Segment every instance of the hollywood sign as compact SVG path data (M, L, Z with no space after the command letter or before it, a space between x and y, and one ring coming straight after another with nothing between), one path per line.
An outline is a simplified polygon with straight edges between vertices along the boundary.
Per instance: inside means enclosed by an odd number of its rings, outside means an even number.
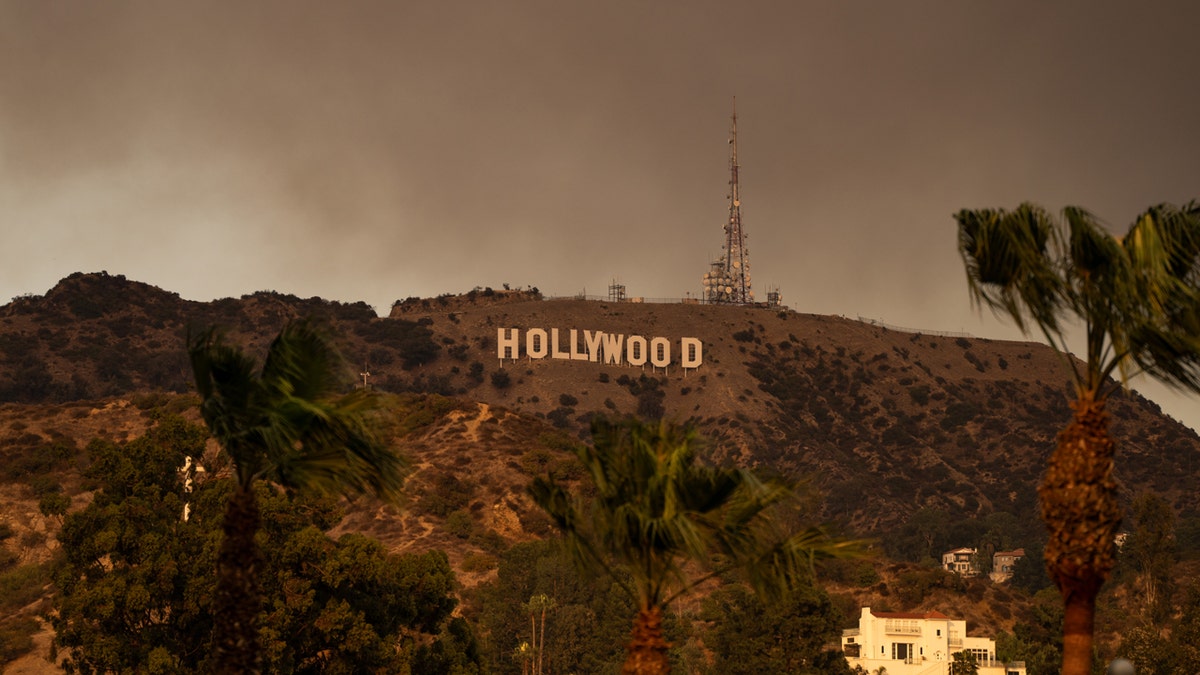
M528 359L554 359L597 362L616 365L624 363L639 367L648 364L665 369L673 363L673 343L668 338L618 334L586 330L569 329L564 337L558 329L531 328L524 331L524 340L518 328L498 328L497 343L497 356L501 359L519 359L523 352ZM679 365L684 368L698 368L703 362L703 344L698 338L684 337L678 340Z

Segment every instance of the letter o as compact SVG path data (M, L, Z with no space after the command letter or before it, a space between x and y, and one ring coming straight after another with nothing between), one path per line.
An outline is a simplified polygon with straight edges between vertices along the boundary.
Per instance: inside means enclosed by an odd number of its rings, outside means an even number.
M549 352L549 347L546 330L539 328L533 328L526 331L526 352L529 357L535 359L539 359L546 358Z
M652 366L665 368L670 364L671 358L671 347L668 339L661 337L656 337L650 341L649 355Z
M630 336L627 340L627 345L626 358L627 362L634 366L641 366L645 364L647 360L647 343L644 337L640 336Z

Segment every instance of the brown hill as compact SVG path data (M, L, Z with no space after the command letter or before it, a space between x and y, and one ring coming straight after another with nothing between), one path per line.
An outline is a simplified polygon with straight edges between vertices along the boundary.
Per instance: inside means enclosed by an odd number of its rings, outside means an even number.
M823 494L822 514L893 544L913 513L927 507L951 523L1007 512L1037 538L1034 490L1056 432L1069 415L1063 362L1044 345L908 332L857 321L762 308L542 299L535 291L483 291L396 303L389 318L380 318L364 303L345 304L265 292L202 303L105 273L71 275L42 296L20 297L0 310L0 526L7 528L2 552L22 562L45 561L55 549L59 521L38 511L38 499L53 483L79 508L91 498L79 475L90 439L128 440L143 434L157 408L196 416L184 346L189 328L223 325L234 340L259 351L291 317L318 316L330 323L344 351L373 387L394 393L395 442L416 464L400 509L359 500L336 529L369 533L395 550L444 549L467 588L492 576L498 555L514 542L544 535L550 530L523 492L532 476L549 469L567 477L579 471L567 449L584 437L591 416L637 414L694 421L708 439L713 459L810 477ZM1200 513L1195 484L1200 438L1137 395L1118 395L1110 407L1119 444L1117 467L1127 497L1151 491L1169 500L1182 516ZM983 631L1009 628L1023 610L1003 589L975 581L940 590L923 581L930 571L879 560L875 582L833 588L849 615L856 605L952 609ZM666 369L566 359L497 358L498 330L538 328L667 338L675 354ZM704 363L685 372L679 365L680 338L701 340ZM22 615L38 612L45 588L35 579Z
M389 318L377 318L365 303L345 304L265 292L207 303L186 301L154 287L102 273L71 275L44 296L21 298L0 309L0 400L33 403L129 395L150 390L187 391L190 380L182 345L189 326L224 325L238 341L260 349L289 317L321 315L336 329L347 357L370 373L370 385L389 391L435 393L460 399L465 409L503 409L538 418L573 435L586 436L587 421L595 414L638 414L694 421L709 439L715 459L813 477L825 496L824 513L864 532L885 533L921 507L935 508L961 518L1005 510L1027 521L1034 519L1034 489L1057 430L1069 416L1064 363L1047 347L1037 344L904 332L853 320L762 308L542 299L535 291L477 291L463 295L397 302ZM1168 499L1181 514L1196 514L1200 495L1187 487L1199 468L1200 437L1136 394L1118 395L1111 408L1119 445L1117 467L1128 495L1152 490ZM583 330L669 339L677 353L667 369L548 358L497 359L497 336L500 329L559 329L565 342L569 329ZM678 365L679 338L696 337L703 343L703 365L685 372ZM466 444L463 453L482 452L483 445Z

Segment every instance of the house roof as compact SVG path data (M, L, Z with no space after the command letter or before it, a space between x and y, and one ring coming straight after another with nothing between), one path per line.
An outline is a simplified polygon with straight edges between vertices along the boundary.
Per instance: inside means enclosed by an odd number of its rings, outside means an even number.
M933 619L948 620L951 618L936 610L931 612L923 613L901 612L885 612L870 610L871 614L878 618L918 619Z
M1005 556L1020 557L1024 557L1025 553L1024 548L1020 548L1010 551L997 551L993 556Z
M948 551L943 554L944 555L963 553L968 553L972 554L976 553L976 549L971 548L967 547L961 547Z

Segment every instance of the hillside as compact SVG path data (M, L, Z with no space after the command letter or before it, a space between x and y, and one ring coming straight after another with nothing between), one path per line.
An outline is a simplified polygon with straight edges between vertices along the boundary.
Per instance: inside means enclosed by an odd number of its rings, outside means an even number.
M398 302L384 319L367 306L298 298L267 291L206 303L187 301L153 286L102 273L71 275L42 296L22 297L0 308L0 521L5 530L3 552L17 564L47 562L54 554L60 518L42 515L38 502L48 493L66 494L73 511L92 497L81 473L92 438L123 442L141 436L161 411L198 419L184 347L188 332L222 325L232 340L259 352L289 318L315 315L328 323L347 356L372 387L388 393L393 444L414 461L404 503L394 508L363 499L350 504L333 534L362 531L396 551L446 550L465 592L494 577L498 559L511 545L547 535L550 525L524 494L531 477L548 470L569 478L580 472L568 449L587 437L588 422L596 414L658 416L695 423L709 442L710 458L810 478L820 515L878 540L888 552L917 561L924 553L906 549L925 535L928 547L970 545L982 531L952 527L1006 516L1016 527L1014 545L1037 544L1036 485L1056 432L1069 415L1063 362L1039 344L913 333L846 319L761 308L542 299L536 291L491 291ZM916 566L879 558L863 570L833 574L829 589L847 617L861 604L896 610L939 609L964 616L978 632L1010 631L1016 621L1033 616L1028 598L980 580L960 582ZM1189 489L1196 479L1200 438L1137 395L1120 394L1110 406L1119 447L1117 465L1126 501L1149 491L1165 498L1183 518L1200 516L1200 495ZM667 368L587 361L583 331L666 339L674 352ZM579 332L578 358L527 358L525 335L536 329ZM27 579L11 619L44 611L45 580ZM679 352L682 337L702 343L702 364L684 371ZM498 359L498 339L519 330L521 359ZM914 528L918 511L943 523L944 542Z
M534 292L485 290L464 295L399 301L388 318L378 318L364 303L342 304L265 292L207 303L190 302L154 287L105 274L76 274L62 281L45 295L18 299L0 310L0 402L47 403L130 395L147 391L186 392L191 381L182 347L189 327L226 326L234 340L259 350L288 318L315 314L330 321L350 361L370 372L369 384L384 391L434 393L459 399L466 406L496 407L535 417L576 436L585 437L588 419L595 414L638 414L694 421L709 440L714 459L812 477L824 496L824 515L869 533L886 531L920 508L931 507L964 517L1005 510L1027 520L1033 517L1036 484L1057 430L1069 416L1067 380L1060 359L1040 344L909 333L842 318L756 308L542 299ZM1200 468L1200 438L1139 395L1119 395L1111 407L1118 447L1117 468L1128 496L1154 490L1187 516L1200 512L1200 495L1185 486ZM549 358L500 361L495 353L499 328L571 330L588 331L667 338L675 348L674 365L666 369ZM685 372L678 366L681 337L697 337L703 344L703 365Z

